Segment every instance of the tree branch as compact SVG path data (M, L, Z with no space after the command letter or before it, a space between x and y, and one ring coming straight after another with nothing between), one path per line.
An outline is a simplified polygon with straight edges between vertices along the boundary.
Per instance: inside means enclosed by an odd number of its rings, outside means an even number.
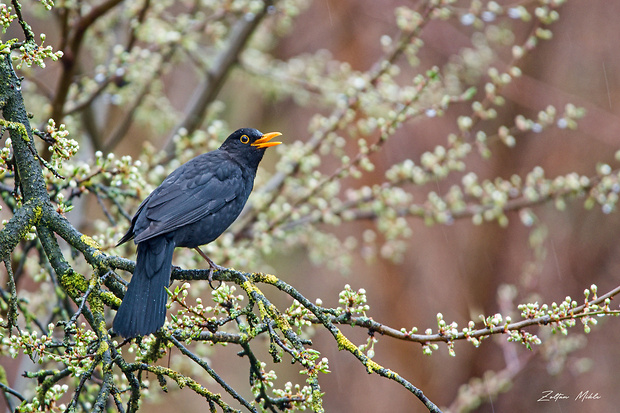
M203 360L190 351L179 341L173 336L166 336L166 339L171 341L181 352L204 370L221 386L226 390L226 392L250 411L256 413L257 411L249 402L242 397L231 387Z
M166 151L172 151L172 139L179 134L179 130L184 130L189 134L193 133L201 124L209 105L216 97L223 86L228 75L251 36L257 28L262 19L266 16L268 8L272 5L273 1L265 0L263 7L260 12L254 15L246 14L238 21L231 31L227 46L216 56L212 68L203 74L204 78L202 83L195 91L185 111L185 117L172 131L165 143Z
M52 104L52 112L50 116L58 124L62 123L67 98L79 60L79 55L84 38L89 28L102 16L119 4L123 0L107 0L91 8L89 13L81 17L74 26L71 38L66 39L63 48L64 57L61 61L63 68L54 97Z

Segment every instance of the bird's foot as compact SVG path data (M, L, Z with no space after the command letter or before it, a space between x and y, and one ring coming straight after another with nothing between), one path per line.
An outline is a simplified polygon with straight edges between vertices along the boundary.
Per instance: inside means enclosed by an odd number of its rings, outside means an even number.
M224 268L210 261L210 265L208 277L208 282L211 288L215 290L216 289L220 287L222 282L223 281L219 280L219 284L217 288L214 287L212 283L213 281L213 276L214 270L220 271Z
M214 263L199 247L195 247L194 249L207 261L209 265L208 282L210 286L213 289L217 289L212 285L213 280L213 276L214 270L220 271L224 269L224 268ZM220 283L217 288L221 285L221 280Z

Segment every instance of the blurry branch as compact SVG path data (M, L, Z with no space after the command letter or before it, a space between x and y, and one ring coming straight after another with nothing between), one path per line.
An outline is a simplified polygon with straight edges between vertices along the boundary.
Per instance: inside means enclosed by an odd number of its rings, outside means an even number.
M482 121L494 118L495 110L493 107L503 104L502 90L511 82L505 82L502 78L502 72L516 78L521 76L521 70L516 63L522 60L537 47L541 37L539 34L543 25L542 20L534 19L524 42L519 45L515 45L512 50L511 59L503 68L494 68L489 74L493 83L494 88L485 90L484 98L473 109L473 113L469 116L470 120L467 123L467 127L463 126L460 131L460 135L461 139L472 139L471 131ZM476 144L479 145L479 149L482 153L486 152L486 145L482 144L476 140Z
M388 71L392 63L402 56L408 44L414 43L414 39L419 37L426 25L431 21L429 17L437 5L430 1L423 1L420 7L420 18L415 26L408 31L401 31L395 46L385 55L378 59L369 71L364 86L355 90L354 94L347 96L346 105L337 107L328 117L329 121L324 127L314 133L304 147L304 152L299 158L300 160L292 162L284 168L286 172L282 171L275 173L271 178L259 191L270 195L270 199L274 200L283 190L286 180L297 175L300 171L301 159L317 150L325 138L331 133L344 126L349 118L354 118L349 111L359 111L360 98L377 84L381 76ZM249 227L256 218L258 211L251 210L245 218L246 225L238 229L235 234L236 238L247 234Z
M581 177L578 181L582 183L574 187L566 186L554 186L553 181L561 177L548 180L550 190L543 193L537 193L535 197L523 194L527 191L523 188L511 187L515 192L512 199L506 200L501 206L490 200L472 200L447 211L438 211L435 205L429 202L422 204L415 204L395 210L395 214L399 217L417 217L431 220L435 220L439 212L447 215L447 222L458 219L465 219L483 215L488 211L493 211L501 208L502 213L525 210L539 205L572 197L585 196L589 199L595 199L598 194L605 193L610 183L603 183L603 176L596 175L589 178ZM381 214L376 211L364 208L376 199L373 193L355 200L343 202L340 208L334 210L333 215L341 217L347 221L364 220L374 220L380 218ZM317 224L323 221L323 216L310 215L297 219L282 223L282 229L289 230L301 225ZM620 170L612 170L605 174L611 177L620 175Z
M256 191L262 194L266 194L268 198L266 204L273 202L277 197L283 194L287 182L300 174L302 159L316 153L324 142L339 129L345 129L349 123L363 112L362 97L378 84L382 76L386 74L397 59L403 56L408 45L414 44L421 34L427 23L431 21L430 16L437 6L434 2L424 1L418 6L420 17L413 26L399 32L395 45L375 62L364 76L364 85L346 96L346 103L337 105L329 116L325 117L326 122L315 131L303 147L303 152L295 160L291 161L272 176L268 182ZM368 159L371 154L379 150L389 137L406 119L415 116L410 112L427 87L436 79L436 69L430 69L426 77L421 76L417 78L417 93L404 104L395 105L398 114L393 116L386 126L382 127L376 142L365 152L358 153L351 162L336 169L333 173L316 183L297 198L290 201L293 206L298 206L317 193L329 183L346 176L363 161ZM242 224L232 231L236 240L253 237L252 230L260 212L250 204L240 219ZM296 208L290 208L269 222L268 227L271 231L280 224L287 229L291 227L286 221ZM458 97L450 100L447 104L460 99Z
M461 386L456 397L448 408L446 408L445 413L456 413L473 411L490 398L493 399L501 393L508 391L514 379L534 356L537 352L533 351L522 355L518 359L517 364L509 365L498 371L488 371L481 377L472 378L469 382Z
M96 89L93 91L85 98L82 101L76 102L71 106L67 108L64 114L64 117L70 116L89 108L92 104L108 87L110 85L116 82L122 82L122 75L115 75L113 76L109 76L99 83ZM91 135L96 136L96 133Z
M170 46L168 50L163 52L157 67L152 72L148 79L145 80L140 90L135 97L133 101L128 106L127 110L104 144L103 143L100 149L104 152L112 151L116 146L127 134L127 132L131 126L135 116L136 111L138 110L151 88L155 80L159 79L163 73L166 64L172 57L175 51L174 46Z
M518 118L518 124L510 128L502 127L496 135L473 134L476 126L482 121L495 118L497 114L495 107L503 105L502 90L510 83L510 79L519 77L521 72L517 64L537 46L541 38L542 21L535 18L524 41L513 47L512 59L505 65L505 74L496 68L488 71L493 88L486 89L481 101L473 102L471 115L458 118L459 134L449 143L447 152L459 145L475 145L484 157L490 156L489 144L504 141L509 147L514 145L514 134L528 130L535 123ZM438 69L431 69L418 85L414 98L400 105L399 112L390 118L380 129L376 142L363 148L350 161L316 182L301 195L287 203L292 206L271 221L266 230L272 232L276 228L288 231L300 225L323 223L327 215L311 213L293 220L288 219L329 183L347 176L374 153L381 149L382 145L405 120L417 118L431 110L436 113L446 110L449 104L470 101L476 91L472 88L433 107L419 108L414 105L428 87L441 76ZM329 134L344 129L356 117L349 112L361 117L364 108L358 106L358 99L371 88L405 50L406 46L415 42L428 22L435 6L432 2L422 2L420 17L415 26L401 32L400 37L391 51L377 61L367 75L366 86L358 89L348 97L347 104L334 110L324 128L314 133L304 148L304 153L276 174L259 191L269 194L269 200L273 201L284 192L286 181L299 173L302 159L318 151L320 145ZM464 199L458 199L455 208L446 211L441 209L448 202L431 200L423 205L413 204L394 210L397 217L417 216L431 222L448 223L455 219L467 217L479 217L488 212L493 219L501 219L506 211L519 210L555 199L589 190L600 180L595 177L585 184L574 187L561 187L549 193L540 193L536 198L524 196L517 198L511 194L512 198L501 204L490 199L475 199L469 206ZM375 211L371 205L380 198L373 188L368 195L358 195L354 200L345 200L328 215L330 220L335 216L348 221L380 218L385 211ZM445 156L436 156L436 161L420 167L424 178L407 178L381 183L381 190L401 187L409 182L418 185L445 179L451 171L461 171L461 167L452 168L448 166L453 160L462 161ZM252 229L259 212L251 209L243 218L243 224L235 232L235 239L253 238ZM573 112L580 112L567 105L567 123L573 122ZM546 117L553 119L555 109ZM580 118L582 114L574 114L574 118ZM608 176L614 176L613 170Z
M54 99L51 106L52 110L50 117L55 120L58 124L62 123L65 112L65 104L67 100L70 87L73 83L73 79L79 63L81 50L84 38L88 30L99 18L107 13L123 1L121 0L106 0L91 8L89 12L85 15L73 16L72 13L82 9L74 9L67 7L59 8L59 17L61 24L61 41L59 49L63 51L65 55L61 61L63 69L54 95Z
M143 0L143 5L138 12L135 19L135 23L131 25L130 30L129 38L125 47L125 51L130 51L136 44L138 40L137 31L141 24L145 22L150 8L151 8L152 2L151 0Z
M136 110L141 103L153 84L153 80L159 78L163 71L164 65L172 56L174 48L170 48L168 52L162 57L156 70L152 71L153 73L150 79L145 79L141 90L130 106L129 110L125 112L123 118L112 132L106 142L102 142L101 132L97 127L95 119L96 118L92 104L110 85L114 84L121 85L125 81L126 71L123 66L117 68L115 72L108 75L103 80L99 80L96 89L90 92L88 96L82 98L81 102L75 102L71 107L64 109L63 116L69 116L78 112L82 112L84 128L89 132L95 150L101 150L105 152L111 151L127 132L133 120ZM151 4L151 0L144 0L144 3L138 12L134 22L131 25L127 43L124 49L126 53L130 53L138 41L137 30L146 18Z
M204 79L201 85L197 87L186 108L184 117L179 124L175 127L165 143L166 150L171 153L173 139L182 130L187 134L191 134L200 127L210 103L213 101L223 86L227 77L254 31L258 28L261 21L267 14L268 10L272 5L273 1L265 0L261 10L255 14L246 14L236 23L231 32L227 44L215 58L212 67L202 74Z
M296 207L307 201L320 192L329 183L342 178L349 174L350 170L359 166L365 160L373 154L380 150L396 128L408 118L412 118L424 110L415 110L411 114L411 106L421 97L424 92L438 75L435 71L430 70L427 78L421 78L416 86L416 93L413 99L405 103L397 114L389 122L382 126L377 140L363 151L361 151L348 163L339 167L329 175L319 181L302 196L295 200L290 211L283 214L270 223L268 229L269 231L283 223L290 218L292 210ZM450 103L467 100L465 95L451 99Z

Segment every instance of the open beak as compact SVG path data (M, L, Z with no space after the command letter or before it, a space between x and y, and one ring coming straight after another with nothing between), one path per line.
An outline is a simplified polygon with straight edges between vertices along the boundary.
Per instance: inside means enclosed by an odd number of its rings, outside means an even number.
M271 132L262 135L261 138L257 139L254 143L251 144L251 146L255 146L259 148L266 148L278 145L282 143L283 142L268 142L272 139L278 136L283 135L279 132Z

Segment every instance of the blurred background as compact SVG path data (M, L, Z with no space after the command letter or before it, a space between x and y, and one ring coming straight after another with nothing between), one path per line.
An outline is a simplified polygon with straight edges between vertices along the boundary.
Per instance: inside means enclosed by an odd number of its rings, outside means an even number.
M407 218L412 233L401 261L395 262L378 257L370 263L353 251L350 271L346 274L311 261L304 247L266 258L265 268L245 267L248 271L268 270L295 287L312 301L320 297L325 306L338 306L338 293L346 283L366 290L370 307L367 316L397 329L417 326L420 332L437 326L436 313L464 328L468 321L499 313L519 319L518 303L563 301L567 295L581 303L584 289L595 283L601 295L620 283L619 213L584 209L584 198L568 200L565 211L558 211L552 201L531 207L538 219L534 229L522 225L518 211L508 213L509 223L504 229L495 222L474 225L468 217L447 225L427 226L420 218ZM503 90L506 103L496 120L478 126L490 130L513 122L516 114L534 115L551 103L560 110L569 102L588 111L576 131L556 128L519 135L515 147L494 144L491 157L469 156L466 170L476 172L481 180L526 174L539 164L549 178L571 172L595 177L598 162L618 167L614 154L620 147L620 59L618 52L620 2L609 0L591 2L572 0L559 8L560 20L552 25L553 40L543 42L520 63L523 75ZM466 342L456 342L454 358L441 343L432 356L424 356L420 345L377 335L374 361L395 371L424 392L437 405L458 411L470 398L479 401L470 405L476 412L548 412L617 411L620 400L617 384L620 374L620 330L617 320L605 318L586 335L579 323L565 336L550 335L550 328L529 328L544 341L531 351L500 336L485 340L478 349ZM357 0L307 2L269 53L285 62L297 56L328 50L334 60L347 63L354 71L367 71L382 57L381 36L396 34L394 8L403 5L415 8L416 2ZM415 397L395 383L367 372L351 354L339 351L331 335L317 327L313 346L329 359L331 373L320 378L327 412L422 412L427 410ZM285 144L310 140L309 123L316 113L331 114L330 100L312 99L306 105L291 97L266 98L259 87L250 87L255 77L240 69L223 84L216 97L226 108L216 114L231 130L245 126L283 132ZM383 173L395 163L411 158L418 163L420 154L446 142L447 134L457 131L456 118L470 110L468 103L453 105L442 118L417 118L404 124L372 158L376 168L359 179L342 181L354 188L383 181ZM475 27L462 23L471 3L456 2L457 17L431 21L423 30L419 66L401 74L409 78L434 66L443 67L465 48L471 48ZM112 149L116 155L139 156L146 141L157 150L164 149L175 123L159 118L150 129L135 121ZM162 75L161 88L173 110L183 111L199 80L188 63L179 63ZM232 347L215 349L210 363L234 388L247 386L247 366ZM203 400L185 388L145 400L144 410L187 412L204 410ZM87 199L67 216L85 234L97 233L91 211L97 210L96 199ZM455 173L447 179L422 186L406 187L417 203L423 203L431 190L443 194L464 175ZM33 10L30 20L36 33L46 32L49 43L58 48L58 23ZM39 90L55 90L62 63L52 63L44 70L35 70ZM338 236L360 238L374 223L361 220L328 229ZM93 112L106 127L113 130L127 107L105 104L105 114ZM512 28L517 43L523 42L534 24L504 18L498 25ZM80 156L89 159L98 147L87 134L73 135L83 148ZM367 331L342 325L342 332L358 345L367 341ZM11 382L27 367L22 361L6 360ZM282 380L303 381L295 367L280 366ZM49 103L36 107L39 98L28 97L36 122L45 121L38 108L50 111ZM493 61L505 65L511 60L510 48L497 50ZM279 155L273 152L262 163L265 173L273 172ZM540 402L546 391L570 396L567 400ZM289 305L289 301L265 287L265 293L279 306ZM598 400L576 401L577 394L586 391L599 394ZM83 49L94 56L100 53L87 43ZM89 74L87 59L80 67ZM464 385L473 386L460 398ZM111 33L93 33L94 39ZM325 162L325 172L335 167ZM9 31L5 38L19 36ZM20 287L29 288L26 279Z

